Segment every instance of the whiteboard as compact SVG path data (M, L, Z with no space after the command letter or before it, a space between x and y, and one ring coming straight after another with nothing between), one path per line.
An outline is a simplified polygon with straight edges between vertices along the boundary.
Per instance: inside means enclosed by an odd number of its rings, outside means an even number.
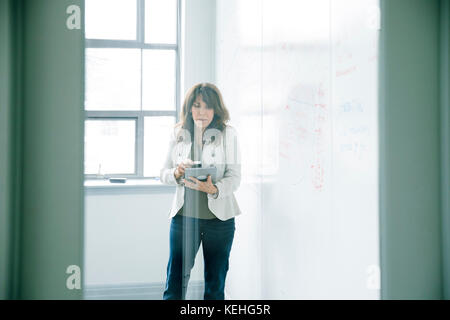
M236 196L244 215L238 218L226 288L227 297L236 299L379 299L378 176L377 78L378 56L379 9L377 0L318 0L314 1L298 0L216 0L216 83L221 90L240 138L242 150L242 182Z

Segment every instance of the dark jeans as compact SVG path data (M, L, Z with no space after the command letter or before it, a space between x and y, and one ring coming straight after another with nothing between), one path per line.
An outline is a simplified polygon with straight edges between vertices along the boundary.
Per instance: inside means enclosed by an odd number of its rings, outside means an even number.
M224 291L226 274L229 268L229 257L235 230L235 223L234 218L224 221L217 218L213 219L200 219L177 215L172 218L170 229L170 254L167 269L167 277L165 290L163 296L164 300L174 299L179 300L185 300L186 292L191 270L194 266L195 258L201 242L203 246L205 288L204 295L204 300L224 300Z

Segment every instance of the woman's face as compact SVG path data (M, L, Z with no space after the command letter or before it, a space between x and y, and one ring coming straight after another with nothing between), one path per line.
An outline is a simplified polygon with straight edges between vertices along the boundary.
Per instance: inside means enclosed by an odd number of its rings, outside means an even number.
M192 106L192 115L195 125L199 128L203 129L203 130L207 128L210 123L212 122L214 115L214 108L208 108L207 104L204 102L201 95L198 95Z

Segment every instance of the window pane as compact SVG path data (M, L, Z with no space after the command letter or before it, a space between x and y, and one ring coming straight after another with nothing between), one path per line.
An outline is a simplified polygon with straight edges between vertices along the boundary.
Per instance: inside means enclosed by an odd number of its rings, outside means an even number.
M136 0L85 0L85 30L86 38L91 39L104 39L127 40L136 40L137 16Z
M135 171L135 120L86 120L85 125L85 174L96 174L100 172L102 174L133 174Z
M145 127L144 132L144 175L148 177L153 176L159 177L160 170L163 166L168 148L170 135L172 132L175 121L175 117L145 117L144 123Z
M146 0L145 5L145 41L148 43L155 43L176 44L177 17L177 0Z
M140 49L92 48L86 49L86 97L85 106L86 110L140 110L140 81L141 77L140 62Z
M175 86L176 82L175 61L175 50L144 50L143 55L143 110L175 110Z

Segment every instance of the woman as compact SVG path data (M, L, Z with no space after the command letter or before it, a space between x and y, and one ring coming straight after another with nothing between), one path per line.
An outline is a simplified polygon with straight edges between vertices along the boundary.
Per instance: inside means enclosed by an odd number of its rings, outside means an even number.
M233 194L240 186L241 172L240 151L236 130L225 123L229 120L229 114L223 102L222 95L215 85L208 83L200 83L191 88L187 93L180 115L180 122L176 124L172 135L164 167L160 173L161 182L165 184L176 185L176 192L169 215L171 219L170 232L170 252L167 270L167 278L163 299L185 299L190 273L195 261L195 257L201 242L203 247L205 290L204 300L223 300L226 275L229 267L229 257L235 230L234 217L242 213ZM217 167L216 182L209 175L206 181L201 181L195 178L189 180L184 178L185 169L192 166L194 162L200 162L202 167Z

